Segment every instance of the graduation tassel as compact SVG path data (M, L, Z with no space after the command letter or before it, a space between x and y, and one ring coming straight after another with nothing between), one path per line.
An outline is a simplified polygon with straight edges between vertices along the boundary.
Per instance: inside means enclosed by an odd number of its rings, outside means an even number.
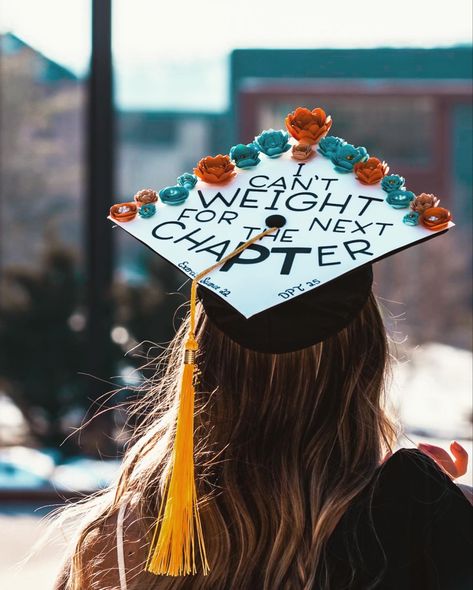
M150 572L157 575L180 576L197 573L196 560L196 544L204 576L210 572L199 512L194 473L194 410L196 357L198 346L195 336L195 317L198 282L205 276L266 235L279 228L271 227L253 237L221 260L197 275L192 281L190 303L190 319L188 336L185 346L181 386L175 436L170 469L157 519L145 569Z

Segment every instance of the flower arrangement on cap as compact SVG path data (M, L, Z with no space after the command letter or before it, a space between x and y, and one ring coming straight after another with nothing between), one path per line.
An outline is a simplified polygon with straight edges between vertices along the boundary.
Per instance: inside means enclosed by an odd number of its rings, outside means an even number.
M391 172L385 161L337 136L328 136L333 120L322 108L298 108L285 119L286 129L265 130L248 143L235 144L227 154L203 157L192 170L161 190L139 190L133 201L113 206L109 219L175 265L191 279L189 311L162 361L165 365L138 404L137 414L145 417L126 452L118 482L84 506L87 517L80 526L71 561L66 570L67 588L154 587L153 575L162 575L163 587L225 589L311 588L320 580L327 580L327 588L367 587L366 571L383 577L389 587L410 588L410 578L396 567L386 570L382 555L392 564L411 563L411 548L416 547L415 579L424 579L433 572L433 557L455 544L445 575L464 571L470 561L463 547L469 505L454 484L425 453L404 449L393 454L397 431L383 408L384 379L390 363L386 331L372 287L374 261L442 234L453 226L449 211L440 207L437 196L407 190L405 178ZM449 475L456 478L465 468L464 449L451 446L458 468ZM368 549L381 542L381 552Z

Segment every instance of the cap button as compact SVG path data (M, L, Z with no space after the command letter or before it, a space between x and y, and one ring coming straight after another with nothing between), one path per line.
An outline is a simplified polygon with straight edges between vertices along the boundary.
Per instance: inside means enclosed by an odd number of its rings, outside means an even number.
M269 228L274 227L279 228L283 227L286 223L286 219L284 216L280 215L271 215L266 218L265 222L267 227Z

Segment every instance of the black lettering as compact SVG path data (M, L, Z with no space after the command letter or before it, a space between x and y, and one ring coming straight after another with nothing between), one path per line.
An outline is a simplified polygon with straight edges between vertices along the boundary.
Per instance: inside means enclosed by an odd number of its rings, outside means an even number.
M224 211L219 219L217 223L219 224L220 222L225 221L229 224L231 224L231 221L237 218L238 217L238 213L234 211Z
M190 247L189 246L188 250L192 250L201 245L207 242L215 237L215 235L212 235L201 241L195 240L190 236L192 236L202 231L200 227L196 229L183 236L175 241L175 243L178 243L185 240L189 241L194 245Z
M308 190L309 190L311 183L312 185L313 178L309 178L306 185L298 178L294 178L291 188L291 190L295 190L296 187L299 188L299 187L307 191Z
M337 233L345 233L346 231L346 227L342 226L341 224L345 223L349 223L352 221L348 219L338 219L334 226L333 231Z
M376 222L376 225L378 225L382 226L380 230L379 235L380 236L383 234L385 227L389 226L393 226L395 224L391 223Z
M309 254L312 250L311 248L293 247L275 247L271 249L271 253L279 253L286 254L281 269L280 274L285 275L289 274L291 270L296 254Z
M353 260L356 260L356 254L364 254L369 256L373 256L373 252L369 252L370 244L367 240L360 239L358 240L353 240L345 242L344 241L344 245L347 251ZM363 246L359 249L355 249L350 246L353 244L358 244Z
M275 196L270 206L269 207L265 207L265 210L277 210L276 203L279 197L283 192L284 194L284 190L276 190L275 192Z
M299 192L301 193L296 193L292 195L286 200L286 204L287 208L293 211L306 211L311 209L315 207L317 203L318 196L314 193L306 192ZM305 207L299 207L299 208L292 206L292 200L305 195L313 197L313 201L302 201L301 205L309 205Z
M365 228L366 228L373 224L373 222L371 222L365 225L362 225L356 220L354 221L357 227L356 229L352 230L351 234L352 233L356 233L360 231L364 234L366 234Z
M340 261L332 262L324 262L323 259L326 256L334 255L338 245L329 245L325 246L318 246L318 262L319 266L337 265L342 263Z
M256 189L252 188L248 188L245 192L245 193L240 203L240 207L245 208L258 208L257 204L256 205L246 204L248 203L258 203L258 200L249 198L249 194L252 192L266 192L266 190Z
M225 253L230 243L230 240L226 240L224 241L210 245L210 246L196 250L197 253L204 252L208 252L215 255L218 262L221 259ZM220 246L220 250L216 249Z
M302 168L306 165L305 161L304 163L299 163L298 165L298 169L295 175L292 176L296 177L301 176L301 172Z
M330 218L325 226L322 223L318 218L314 218L309 228L309 231L311 231L316 223L318 224L320 228L324 231L327 231L329 228L331 224L332 220L332 218Z
M250 239L253 232L254 231L261 231L261 229L260 227L244 226L243 227L244 229L248 229L249 231L245 239L246 241Z
M260 185L254 184L254 181L257 179L263 178L267 180L269 180L269 177L265 175L257 175L249 179L249 185L255 188L262 188L266 185L264 184Z
M168 236L160 236L157 231L158 229L163 227L167 225L177 225L182 229L186 229L186 227L184 223L176 221L171 221L167 222L164 222L154 227L153 231L152 229L152 234L155 238L164 240L173 239L174 235Z
M206 201L205 197L200 189L197 191L203 206L207 209L216 201L220 201L225 204L226 207L231 207L236 199L241 189L238 188L231 199L228 201L224 198L221 192L217 192L214 197L213 197L208 201Z
M286 182L284 178L285 177L281 177L269 185L268 184L268 188L275 187L279 187L283 189L284 190L286 190L287 186L286 187Z
M241 252L230 259L220 268L220 271L227 272L235 264L256 264L265 260L269 257L270 252L269 249L259 244L252 244L247 247ZM251 258L242 258L242 255L244 255L251 252L257 252L259 256ZM246 242L240 242L237 247L238 248Z
M323 180L327 181L326 188L323 190L328 191L331 183L332 182L340 180L337 178L321 178L321 180Z
M191 217L188 215L186 215L186 212L191 211L195 212L199 210L197 209L189 208L185 208L181 213L178 218L179 221L182 217L183 218L187 219Z
M358 214L358 216L359 216L363 215L369 206L373 201L384 202L384 199L380 198L366 196L362 195L358 195L358 198L363 199L367 201L366 203Z
M325 199L320 208L320 211L323 211L324 208L328 206L336 207L340 208L340 213L343 214L346 208L352 197L351 193L343 203L333 203L329 202L332 193L328 193Z
M297 232L300 230L296 228L297 229L285 229L282 234L280 241L281 242L291 242L293 241L293 237L292 235L288 235L289 232Z
M204 223L213 220L216 216L216 212L212 210L201 210L196 215L195 219L200 222Z

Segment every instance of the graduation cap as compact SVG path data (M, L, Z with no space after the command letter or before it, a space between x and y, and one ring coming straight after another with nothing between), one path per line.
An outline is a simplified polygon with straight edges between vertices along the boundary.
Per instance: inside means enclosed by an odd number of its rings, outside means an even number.
M158 190L146 189L137 192L132 201L112 206L110 219L192 278L189 336L184 357L181 397L174 447L173 462L146 568L156 574L181 575L196 572L194 546L198 547L203 573L209 571L196 497L193 469L193 381L197 344L194 332L196 299L200 299L210 320L233 340L246 347L264 353L282 353L301 349L323 340L347 326L364 306L371 291L373 262L441 234L454 225L449 211L440 206L439 199L431 194L414 195L403 177L390 170L387 163L369 154L366 147L352 145L340 137L329 135L333 120L321 109L298 108L285 119L285 130L264 130L251 143L234 145L227 155L204 156L192 171L179 176L175 184Z

